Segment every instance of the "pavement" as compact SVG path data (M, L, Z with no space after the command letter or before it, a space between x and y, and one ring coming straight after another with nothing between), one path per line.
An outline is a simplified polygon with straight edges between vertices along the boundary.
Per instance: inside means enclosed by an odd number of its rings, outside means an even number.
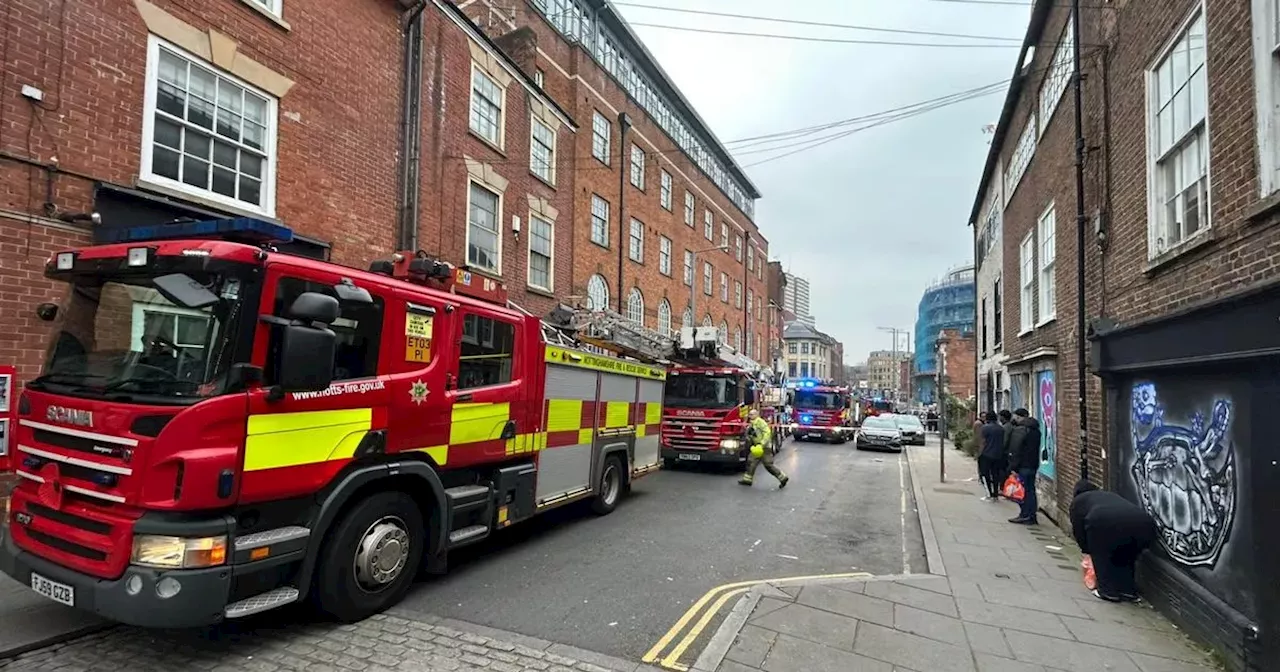
M907 449L930 573L855 579L817 580L798 585L767 583L752 587L736 605L692 666L693 672L807 672L820 671L897 672L1207 672L1217 670L1210 657L1154 610L1141 604L1113 604L1098 600L1082 588L1079 553L1066 533L1044 522L1038 526L1016 526L1006 522L1015 512L1013 503L982 501L974 460L946 446L946 482L940 484L938 438L933 434L927 447Z

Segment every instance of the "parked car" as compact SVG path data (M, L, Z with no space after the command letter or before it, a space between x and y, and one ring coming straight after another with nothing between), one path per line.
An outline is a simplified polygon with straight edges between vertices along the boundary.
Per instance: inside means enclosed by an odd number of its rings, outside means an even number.
M918 417L914 415L902 414L892 416L896 423L902 435L902 440L904 444L911 445L926 445L926 433L924 425Z
M887 450L902 452L902 434L896 422L893 418L885 416L872 416L864 420L856 435L855 442L855 448L859 450L874 449Z

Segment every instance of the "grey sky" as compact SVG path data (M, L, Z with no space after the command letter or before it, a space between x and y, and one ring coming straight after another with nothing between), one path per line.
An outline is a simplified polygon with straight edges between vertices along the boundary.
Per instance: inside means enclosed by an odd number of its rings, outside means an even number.
M844 342L847 364L864 360L871 349L889 349L893 338L879 326L913 329L922 287L954 266L971 261L971 234L966 224L988 147L982 126L996 122L1005 91L996 93L867 130L746 170L763 194L755 218L770 243L771 256L811 282L816 326ZM640 26L634 29L723 142L875 113L987 85L1008 77L1017 58L1019 41L1002 48L939 48L807 42L683 32ZM1027 6L925 0L798 0L787 4L766 0L628 0L639 4L902 29L1022 38L1030 14ZM991 41L892 34L696 15L620 6L628 21L709 29L850 39L987 44ZM736 154L742 166L784 152Z

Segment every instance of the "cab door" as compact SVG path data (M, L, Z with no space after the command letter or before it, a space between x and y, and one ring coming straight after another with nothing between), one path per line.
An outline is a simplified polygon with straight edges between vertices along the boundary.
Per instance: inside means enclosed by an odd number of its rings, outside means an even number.
M531 439L537 428L519 426L531 416L525 411L528 364L519 354L528 348L522 341L526 337L519 318L484 305L464 305L457 308L451 322L458 355L450 360L445 382L445 398L450 408L449 461L451 465L464 466L520 453L532 452Z
M240 502L268 501L313 493L327 483L355 458L372 433L385 430L388 398L387 379L381 372L386 301L378 286L362 286L371 295L371 302L340 301L340 316L330 327L336 334L333 383L325 390L274 394L272 389L277 379L281 329L266 322L259 321L253 363L263 367L263 385L248 394L248 414L240 490ZM344 280L340 275L322 270L279 263L268 265L260 313L286 318L293 301L304 292L317 292L337 297L334 287Z

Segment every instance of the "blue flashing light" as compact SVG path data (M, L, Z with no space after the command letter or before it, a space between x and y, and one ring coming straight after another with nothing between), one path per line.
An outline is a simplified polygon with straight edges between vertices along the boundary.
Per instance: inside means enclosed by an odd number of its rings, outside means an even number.
M808 425L813 423L813 415L802 415L800 419L801 423Z
M225 219L176 222L158 225L149 225L121 228L95 228L96 242L101 244L116 243L147 242L168 239L217 239L254 244L275 242L282 243L291 242L295 236L289 227L250 217L238 217Z

